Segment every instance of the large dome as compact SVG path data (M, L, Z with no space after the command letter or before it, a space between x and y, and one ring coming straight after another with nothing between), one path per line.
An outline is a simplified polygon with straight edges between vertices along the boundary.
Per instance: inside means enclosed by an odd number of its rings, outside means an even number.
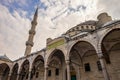
M86 21L77 25L78 26L73 27L66 32L65 34L71 36L73 36L79 33L83 32L87 32L95 30L97 21L91 20L87 21Z

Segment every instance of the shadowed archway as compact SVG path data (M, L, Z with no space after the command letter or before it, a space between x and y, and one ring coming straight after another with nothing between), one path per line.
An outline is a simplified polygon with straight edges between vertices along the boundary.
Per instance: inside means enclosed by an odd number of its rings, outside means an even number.
M97 67L96 68L97 62L98 61L99 61L96 51L92 44L88 42L84 41L77 41L79 42L75 43L71 49L69 54L70 56L69 55L70 61L70 65L71 69L70 67L71 71L70 69L71 75L71 80L75 75L76 77L76 79L74 78L73 80L77 80L88 79L92 79L93 76L95 78L94 74L95 75L97 73L99 74L97 75L101 75L99 72L99 70L98 72L93 71L92 67L96 67L95 68L94 70L98 70ZM92 75L85 73L87 72L91 72L91 70L93 75L91 76ZM87 64L87 69L86 67ZM89 76L84 76L87 75Z
M28 78L29 72L29 68L30 64L28 60L25 60L22 65L21 68L19 76L19 80L27 80Z
M30 78L32 79L30 80L43 80L44 78L44 60L42 56L40 55L38 55L34 60L33 64Z
M102 44L101 46L102 52L105 58L106 62L107 63L111 63L110 57L109 54L111 51L115 51L116 49L119 50L118 47L119 49L119 45L115 46L116 44L120 43L120 38L119 33L120 35L120 29L115 29L111 31L103 38L101 45ZM114 49L113 47L114 45Z
M65 80L66 78L66 69L65 58L64 54L61 50L57 49L55 50L54 50L48 58L47 65L48 63L48 74L47 77L48 75L48 80Z
M18 75L18 68L19 66L17 62L13 67L12 69L12 73L10 79L11 80L16 80Z
M110 75L112 80L119 80L120 78L120 73L118 72L120 69L119 65L120 67L120 62L119 64L120 60L120 29L116 28L118 29L111 30L111 31L107 33L107 36L106 34L102 41L102 47L101 45L102 52L106 61L106 64L109 64L109 69L108 67L109 75ZM109 72L111 71L114 73Z
M3 80L8 80L8 77L10 69L8 65L6 63L2 63L1 65L0 63L0 79Z

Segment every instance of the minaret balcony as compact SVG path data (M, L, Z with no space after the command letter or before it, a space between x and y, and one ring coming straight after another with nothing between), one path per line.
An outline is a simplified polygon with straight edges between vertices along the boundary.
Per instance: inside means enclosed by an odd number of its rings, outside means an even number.
M30 23L33 25L37 25L37 21L34 21L34 20Z
M29 30L29 34L31 34L35 35L36 31L35 33L35 30Z
M34 43L30 41L26 41L26 46L30 46L28 45L33 46L34 44Z

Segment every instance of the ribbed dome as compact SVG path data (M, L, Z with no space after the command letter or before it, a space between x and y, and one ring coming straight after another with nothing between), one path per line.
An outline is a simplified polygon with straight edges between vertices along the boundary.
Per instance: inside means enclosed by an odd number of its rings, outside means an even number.
M90 20L88 21L86 21L79 24L74 27L73 27L66 32L65 34L71 36L73 36L80 33L85 32L89 32L95 30L97 22L98 21Z

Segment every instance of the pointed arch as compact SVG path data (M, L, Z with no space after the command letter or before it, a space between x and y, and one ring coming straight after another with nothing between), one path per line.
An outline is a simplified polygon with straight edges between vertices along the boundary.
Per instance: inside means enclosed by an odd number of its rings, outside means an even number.
M65 75L66 65L65 60L65 56L62 50L58 49L56 49L52 51L48 57L47 62L46 60L48 67L48 77L51 79L56 79L56 78L60 79L64 79L66 74ZM63 78L63 76L64 76L64 77Z
M16 80L17 78L19 65L17 62L13 67L12 69L12 73L10 79L11 80Z
M28 78L29 72L29 68L30 64L29 60L26 59L22 64L20 68L22 69L20 69L19 80L24 80L22 79L27 80Z
M49 64L51 58L52 60L53 56L57 56L60 60L61 58L61 62L65 60L65 56L62 50L58 49L56 49L52 51L49 56L47 60L47 64Z
M43 74L44 76L44 60L43 56L39 55L34 59L34 60L32 64L33 66L32 65L31 78L30 76L31 80L36 80L36 78L43 79L44 78Z
M2 63L1 65L0 63L0 70L1 80L7 80L8 78L9 73L10 69L9 67L6 63Z
M112 49L112 48L114 45L119 43L120 41L120 37L119 36L120 32L120 28L116 28L110 31L104 36L102 40L101 44L100 48L101 46L101 50L105 58L106 62L107 63L111 63L109 55L109 53Z

